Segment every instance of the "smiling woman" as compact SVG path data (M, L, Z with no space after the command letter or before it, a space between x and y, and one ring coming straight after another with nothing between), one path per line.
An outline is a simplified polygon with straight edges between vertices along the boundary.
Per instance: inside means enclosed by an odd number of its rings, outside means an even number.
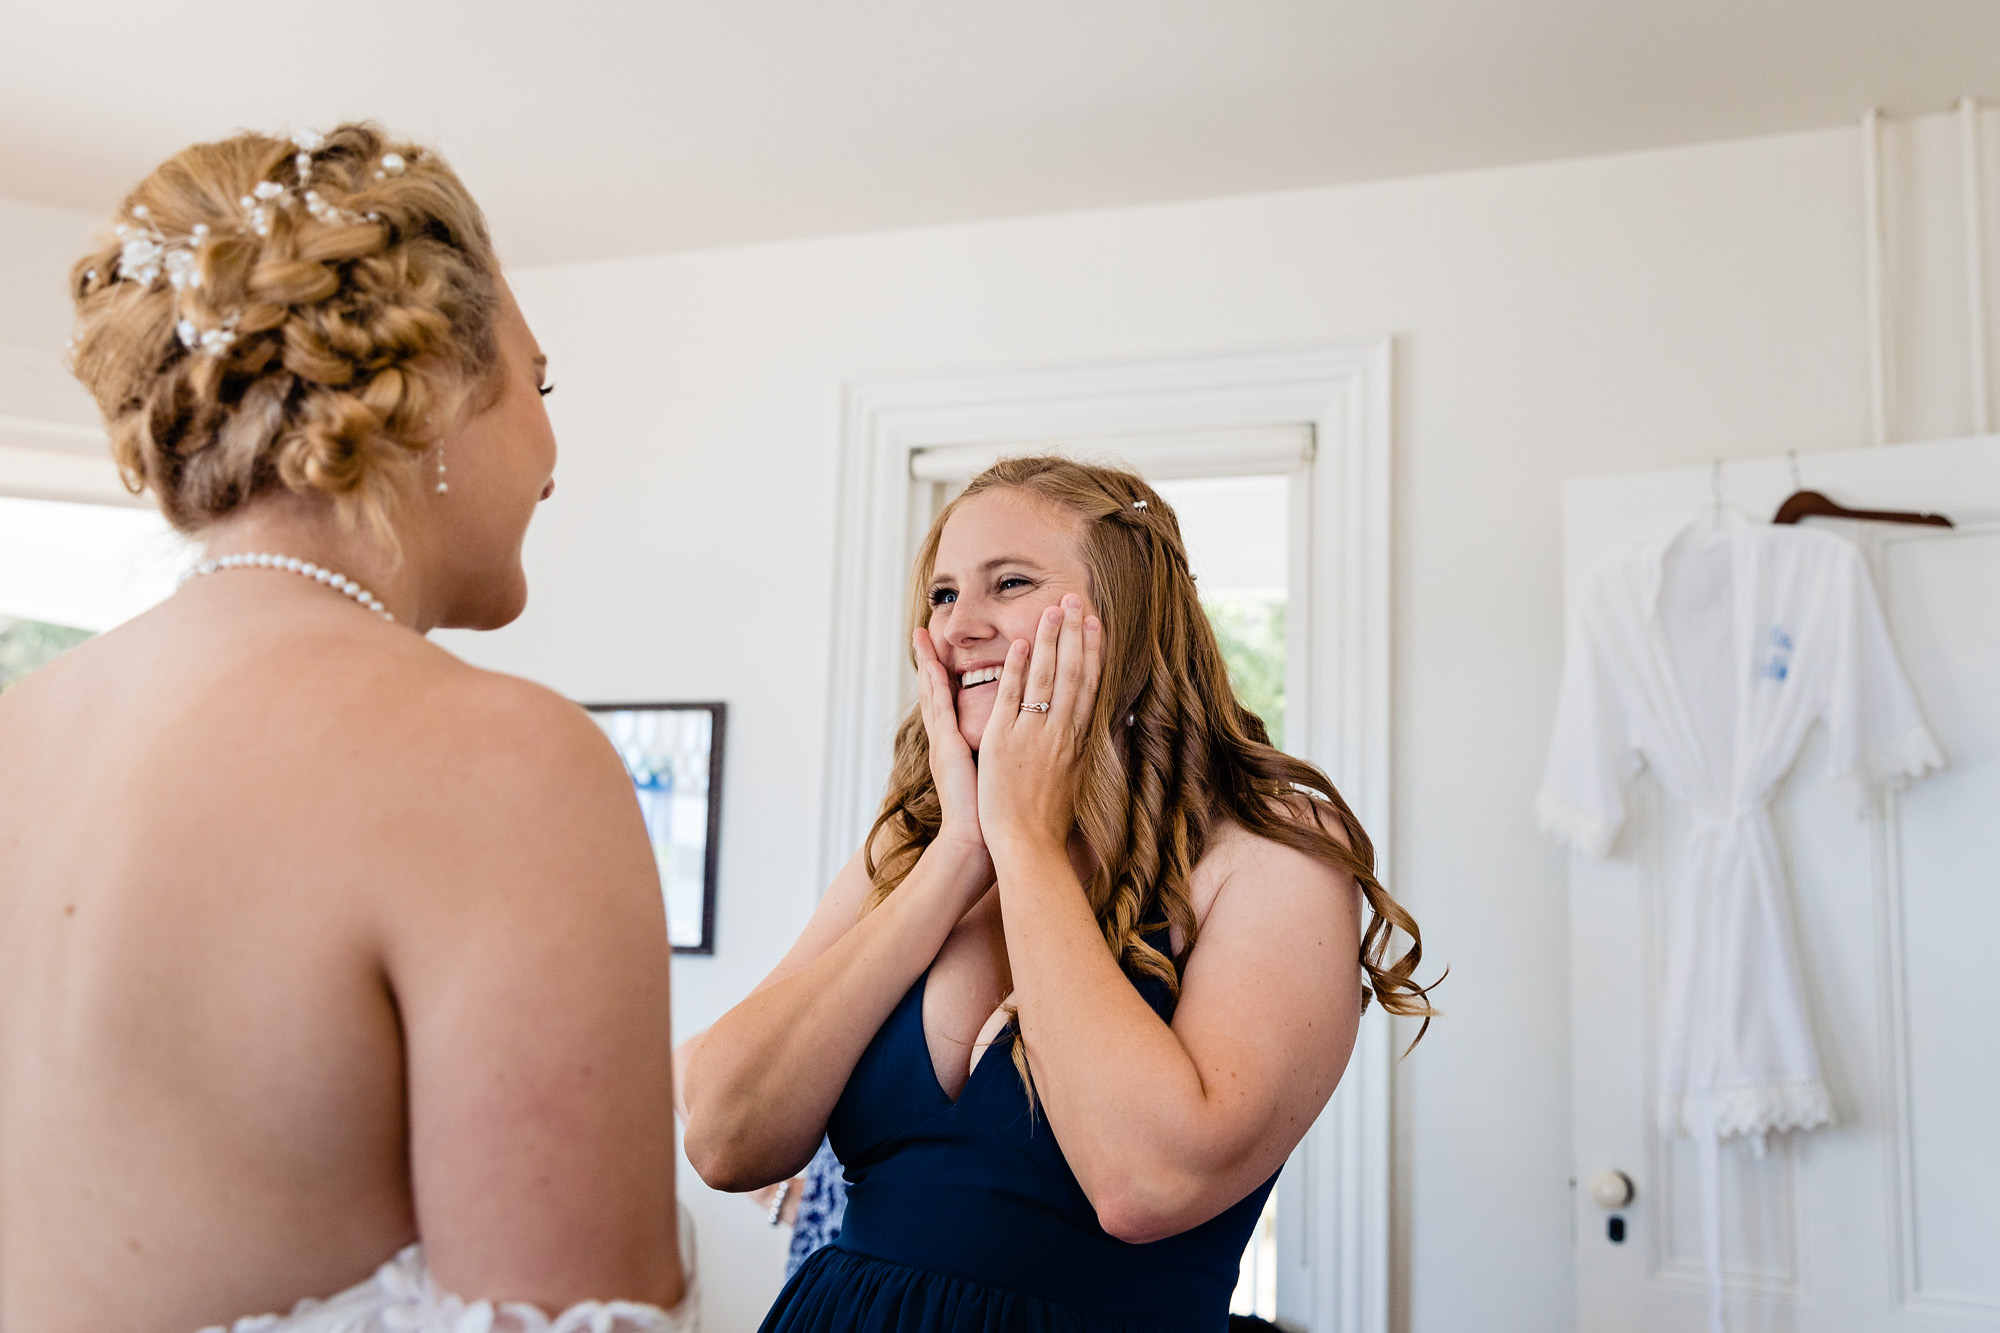
M920 701L899 729L892 781L867 844L840 873L794 948L763 983L701 1038L687 1077L689 1158L713 1185L742 1190L790 1176L828 1133L851 1182L844 1230L794 1275L765 1322L765 1330L1018 1328L1211 1330L1223 1325L1245 1245L1280 1167L1340 1081L1363 1003L1426 1016L1415 924L1374 878L1368 837L1321 772L1270 747L1263 722L1236 698L1170 506L1135 474L1053 458L1006 459L977 478L934 522L917 562L911 604ZM1393 929L1410 938L1400 957L1388 953Z

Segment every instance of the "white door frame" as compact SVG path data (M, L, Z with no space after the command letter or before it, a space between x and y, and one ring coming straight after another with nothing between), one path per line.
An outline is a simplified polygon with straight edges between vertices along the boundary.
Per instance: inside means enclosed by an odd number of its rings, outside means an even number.
M1325 769L1375 836L1379 859L1387 861L1390 789L1390 337L1333 344L953 376L870 378L847 387L838 484L827 746L820 867L824 885L861 843L887 779L893 731L904 709L906 583L920 529L913 520L912 457L921 450L1161 433L1230 432L1254 441L1257 427L1310 425L1316 443L1302 531L1311 535L1305 588L1295 592L1309 619L1301 690L1287 698L1287 729L1299 753ZM1279 1312L1315 1333L1385 1333L1388 1320L1390 1034L1385 1016L1370 1012L1340 1088L1280 1180Z

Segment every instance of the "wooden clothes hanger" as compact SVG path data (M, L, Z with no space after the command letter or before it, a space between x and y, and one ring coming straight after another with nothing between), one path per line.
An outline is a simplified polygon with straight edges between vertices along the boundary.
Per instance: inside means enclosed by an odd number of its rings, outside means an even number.
M1796 450L1790 456L1795 491L1782 502L1772 519L1772 524L1793 525L1807 517L1826 517L1900 524L1954 528L1954 524L1949 518L1937 514L1902 511L1857 510L1844 507L1819 491L1804 489L1800 477Z

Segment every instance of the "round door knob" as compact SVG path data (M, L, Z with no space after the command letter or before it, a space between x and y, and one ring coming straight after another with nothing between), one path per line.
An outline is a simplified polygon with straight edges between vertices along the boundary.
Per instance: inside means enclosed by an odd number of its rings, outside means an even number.
M1636 1193L1634 1182L1624 1172L1613 1169L1604 1169L1594 1174L1590 1181L1590 1193L1595 1202L1608 1209L1622 1208L1631 1203Z

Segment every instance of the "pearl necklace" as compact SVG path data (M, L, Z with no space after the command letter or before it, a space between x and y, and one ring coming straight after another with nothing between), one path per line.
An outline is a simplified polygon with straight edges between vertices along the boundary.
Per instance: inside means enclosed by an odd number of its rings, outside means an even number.
M185 584L191 579L227 569L242 568L262 568L294 572L310 578L339 592L393 624L394 618L379 599L356 582L338 573L294 557L263 553L245 553L204 561L183 573L177 582L177 587Z

